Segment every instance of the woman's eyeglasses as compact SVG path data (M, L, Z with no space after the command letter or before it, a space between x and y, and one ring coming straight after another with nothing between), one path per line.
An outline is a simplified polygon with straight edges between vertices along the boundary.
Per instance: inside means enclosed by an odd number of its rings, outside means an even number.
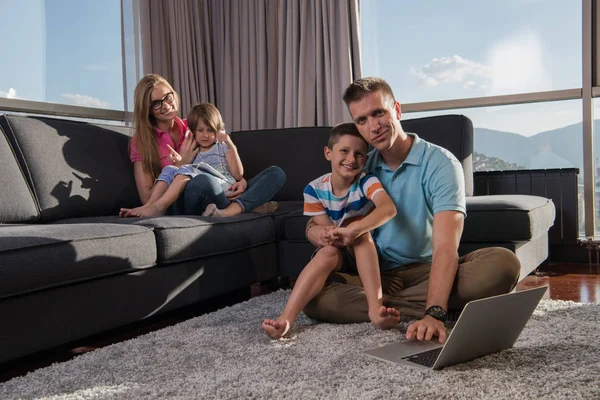
M170 104L173 102L174 98L174 92L168 92L162 99L158 100L151 101L150 105L153 110L157 111L161 109L163 105L163 102Z

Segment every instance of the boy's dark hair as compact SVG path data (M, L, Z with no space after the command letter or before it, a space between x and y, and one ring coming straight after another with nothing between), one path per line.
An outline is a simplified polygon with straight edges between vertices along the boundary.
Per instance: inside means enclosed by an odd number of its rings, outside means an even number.
M348 86L344 93L343 98L344 101L347 106L351 103L360 100L369 94L375 92L380 91L388 101L395 102L395 100L392 89L386 81L381 78L373 77L367 77L356 80Z
M347 123L340 123L334 126L328 140L327 147L331 150L335 144L339 141L340 137L347 135L354 136L362 139L368 147L368 144L362 136L353 122Z

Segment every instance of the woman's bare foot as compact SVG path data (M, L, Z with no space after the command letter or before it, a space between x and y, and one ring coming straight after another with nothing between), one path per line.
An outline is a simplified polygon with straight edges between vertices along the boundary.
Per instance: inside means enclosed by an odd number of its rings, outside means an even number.
M265 319L262 324L262 328L271 338L276 339L283 337L290 332L293 326L287 319L279 319L277 320Z
M205 210L202 214L202 216L225 217L223 216L225 216L222 210L219 210L215 204L212 203L207 206Z
M276 211L278 207L278 203L275 201L269 201L252 210L252 212L259 213L271 213Z
M160 216L165 214L165 209L156 203L148 203L145 205L132 209L126 209L122 208L119 215L124 218L131 217L145 217Z
M398 324L400 320L400 313L397 309L390 307L381 306L375 315L371 316L370 314L370 319L374 326L379 329L385 330L394 328Z

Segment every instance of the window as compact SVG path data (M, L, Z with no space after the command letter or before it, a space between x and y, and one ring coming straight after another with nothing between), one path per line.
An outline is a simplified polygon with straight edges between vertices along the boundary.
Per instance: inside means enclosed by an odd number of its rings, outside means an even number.
M0 26L0 36L4 39L2 43L4 57L0 66L0 97L115 110L123 110L123 95L121 49L121 12L119 0L62 0L58 1L30 0L2 0L0 4L0 13L3 17L3 22Z
M482 1L478 0L432 1L362 0L361 5L361 31L363 76L380 76L388 81L401 102L407 103L525 93L574 88L581 88L582 54L582 1L564 0L526 0Z
M583 172L582 100L570 100L519 105L487 107L429 112L403 113L403 119L415 118L453 113L466 115L472 120L474 128L474 171L525 169L578 168Z

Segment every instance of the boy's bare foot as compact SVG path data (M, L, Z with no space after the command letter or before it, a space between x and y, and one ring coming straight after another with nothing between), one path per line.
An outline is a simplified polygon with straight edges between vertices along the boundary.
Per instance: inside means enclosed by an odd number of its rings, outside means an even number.
M270 320L272 319L265 319L262 324L263 329L270 337L274 339L278 339L284 336L291 331L293 325L286 319Z
M252 210L252 212L259 213L271 213L277 210L279 204L275 201L269 201Z
M216 205L212 203L207 206L205 210L202 214L202 216L225 217L224 216L223 211L218 209Z
M161 207L155 203L148 203L146 205L132 209L126 209L122 208L120 211L120 216L125 218L130 217L145 217L160 216L165 214L165 209Z
M373 324L376 328L384 330L393 328L399 323L400 319L400 313L397 309L390 307L381 306L375 315L370 318Z

